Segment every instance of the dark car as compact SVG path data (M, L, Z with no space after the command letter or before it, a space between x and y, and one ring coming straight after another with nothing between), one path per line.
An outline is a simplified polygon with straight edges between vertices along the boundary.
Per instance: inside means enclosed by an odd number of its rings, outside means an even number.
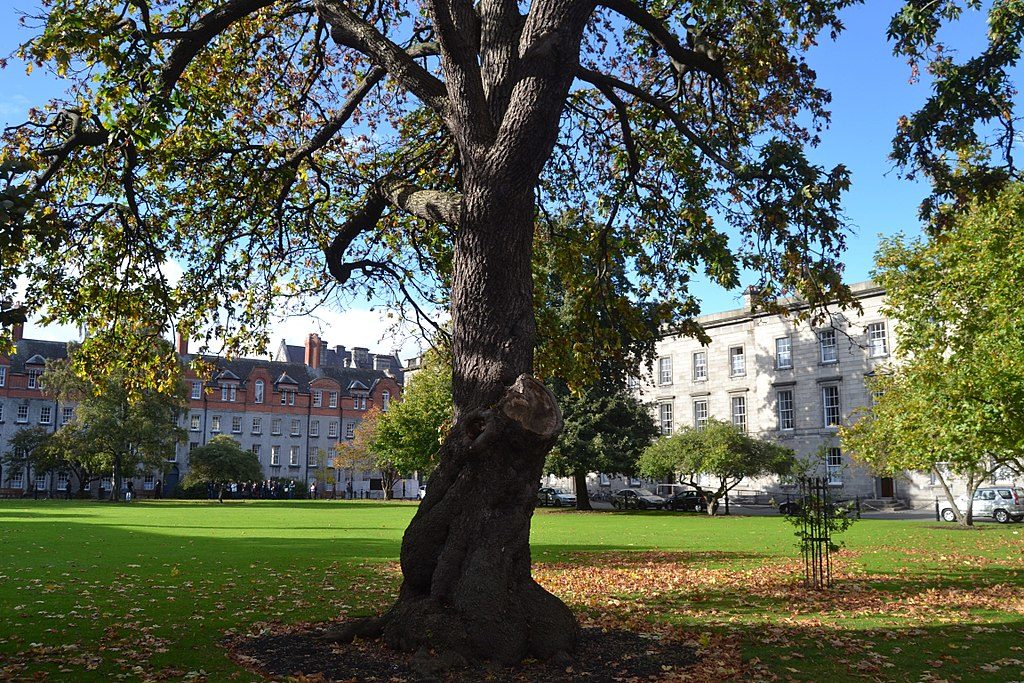
M707 508L707 499L704 493L692 490L678 492L666 500L666 508L670 510L679 511L706 512Z
M616 492L612 497L612 504L615 509L661 509L665 504L665 499L645 489L639 489L627 488Z
M779 513L786 515L799 515L806 504L815 499L809 496L803 496L787 500L779 504ZM851 501L844 501L826 500L825 503L832 514L848 512L851 506Z

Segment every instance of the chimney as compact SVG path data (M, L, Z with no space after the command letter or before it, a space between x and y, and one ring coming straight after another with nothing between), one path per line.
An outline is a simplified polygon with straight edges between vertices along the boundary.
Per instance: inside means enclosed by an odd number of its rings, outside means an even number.
M354 347L352 351L352 364L354 367L366 369L372 368L372 364L369 358L369 352L368 348L360 347Z
M189 338L181 329L176 332L176 350L179 355L184 356L188 354Z
M320 367L322 343L318 335L314 333L310 333L307 339L305 349L305 364L311 368L316 369Z
M373 360L373 370L389 372L391 368L391 360L389 357L381 355L374 355Z
M24 322L17 322L12 325L11 330L13 341L16 343L22 340L24 336Z

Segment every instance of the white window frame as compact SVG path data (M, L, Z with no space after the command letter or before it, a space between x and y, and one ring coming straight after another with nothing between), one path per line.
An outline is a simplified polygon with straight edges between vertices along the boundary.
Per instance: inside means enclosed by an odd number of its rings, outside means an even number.
M221 402L228 402L228 395L229 389L227 385L221 385Z
M202 398L202 381L196 380L191 382L192 389L191 390L190 398L194 400L198 400Z
M17 407L16 422L18 424L24 424L28 422L29 418L29 406L26 404L22 404Z
M672 356L666 356L658 358L659 376L659 385L671 385L673 382Z
M253 417L251 427L251 434L256 435L262 434L262 417Z
M700 382L707 381L708 377L707 356L707 351L698 351L693 353L692 358L692 380Z
M263 403L265 399L265 384L263 380L257 380L254 385L254 403L259 404Z
M320 435L320 431L319 427L320 423L319 420L311 420L309 428L309 436L313 438L318 438Z
M64 406L61 410L61 425L67 424L73 420L74 414L74 408L70 406Z
M871 357L884 357L888 355L888 343L886 325L884 321L867 324L866 331L867 341L869 349L869 353Z
M37 473L35 477L35 481L34 483L36 491L46 491L46 473Z
M2 424L4 420L4 406L3 402L0 402L0 424Z
M818 333L819 351L819 357L821 364L830 364L838 362L838 351L836 333L834 329L823 330Z
M709 403L707 399L697 399L693 401L694 428L698 430L702 430L706 427L709 417Z
M842 455L840 447L829 447L826 452L826 472L829 485L842 485L843 481L842 476Z
M731 377L740 377L746 375L745 352L744 346L734 346L729 348L729 365Z
M57 475L57 480L56 487L58 491L67 491L68 487L70 484L70 477L69 473L65 472L59 472Z
M271 425L271 435L281 435L281 418L273 418Z
M39 379L42 373L40 370L35 369L31 369L27 371L27 389L36 389L40 387Z
M253 443L250 449L253 454L258 458L259 458L261 450L261 443Z
M271 447L270 466L280 466L280 445L272 445Z
M146 474L143 479L143 491L150 491L154 490L155 486L155 477L151 474Z
M232 422L231 433L236 434L242 434L242 416L232 416Z
M338 438L338 421L330 421L328 425L328 438Z
M666 435L672 434L673 430L674 407L672 402L666 401L659 404L659 423L661 434Z
M201 431L201 416L197 414L190 414L190 431L195 432Z
M775 347L776 369L790 369L793 367L792 346L792 340L791 336L783 336L775 339Z
M292 419L290 426L290 436L301 436L301 428L299 419Z
M389 407L390 401L390 392L386 390L382 392L381 399L381 409L383 412L387 412Z
M349 422L345 424L345 438L350 439L354 438L354 423Z
M826 428L837 427L840 423L842 418L840 390L838 385L825 385L821 388L823 424ZM834 401L829 400L834 397Z
M793 431L795 424L795 419L794 396L792 389L782 389L777 391L776 397L777 409L778 427L779 431Z
M25 484L24 476L24 472L20 470L9 475L8 481L9 487L17 489L23 489Z
M46 404L40 406L40 411L39 424L46 425L52 424L53 414L53 406Z
M312 395L313 407L322 407L322 402L323 394L322 390L313 390Z
M330 408L338 408L338 397L339 395L337 391L332 391L328 393L329 405Z
M211 433L217 434L221 432L221 415L215 415L211 417Z
M741 395L730 397L730 403L732 419L733 424L745 432L747 431L747 411L746 396Z
M299 467L299 445L291 445L289 451L289 467Z
M7 365L0 365L0 387L4 387L6 385L7 369Z

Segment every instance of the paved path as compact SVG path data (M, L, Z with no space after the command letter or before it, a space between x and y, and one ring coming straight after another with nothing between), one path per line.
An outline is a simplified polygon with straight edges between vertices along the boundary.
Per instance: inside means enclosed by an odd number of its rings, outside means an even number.
M935 515L933 506L925 509L898 511L862 511L862 518L867 519L894 520L930 520L935 521ZM753 516L780 516L776 508L767 506L748 506L730 505L730 514ZM603 510L610 511L614 509L611 503L602 501L592 501L592 505L595 510ZM991 518L974 518L977 523L995 523ZM677 514L693 514L691 513L673 513Z

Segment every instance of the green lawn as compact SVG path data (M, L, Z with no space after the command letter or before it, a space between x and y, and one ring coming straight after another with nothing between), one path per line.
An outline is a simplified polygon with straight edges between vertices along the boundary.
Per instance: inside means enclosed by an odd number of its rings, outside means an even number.
M796 584L797 562L792 528L779 517L718 518L664 513L577 513L541 511L535 518L533 540L538 579L572 604L589 624L682 625L709 657L723 662L720 677L752 678L767 672L800 680L978 680L1024 680L1024 525L988 526L978 533L961 532L934 523L862 521L845 534L846 548L837 560L837 587L831 591L809 594ZM268 626L374 612L388 605L397 587L396 560L402 532L415 506L366 502L142 502L129 506L90 502L0 502L0 680L46 672L55 680L194 678L251 680L252 676L234 666L218 643L229 633L258 632Z

